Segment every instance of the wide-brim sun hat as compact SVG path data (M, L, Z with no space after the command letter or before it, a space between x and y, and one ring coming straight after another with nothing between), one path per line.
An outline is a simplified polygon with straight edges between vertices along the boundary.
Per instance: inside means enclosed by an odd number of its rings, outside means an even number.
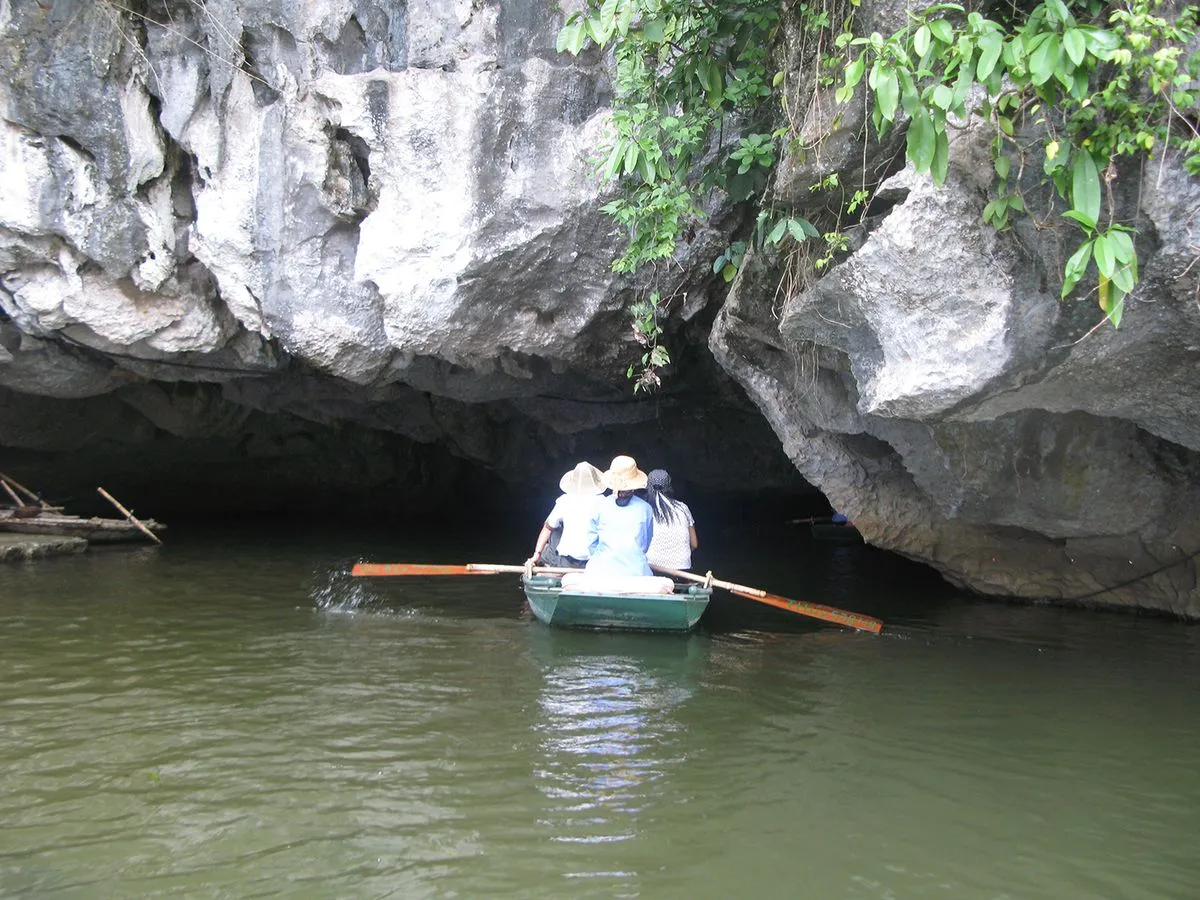
M594 495L602 493L606 489L602 471L585 461L579 463L571 470L562 476L559 483L560 490L565 494L576 495Z
M624 491L637 490L647 486L647 475L638 468L634 458L627 456L618 456L613 459L609 468L603 475L605 486L615 491Z

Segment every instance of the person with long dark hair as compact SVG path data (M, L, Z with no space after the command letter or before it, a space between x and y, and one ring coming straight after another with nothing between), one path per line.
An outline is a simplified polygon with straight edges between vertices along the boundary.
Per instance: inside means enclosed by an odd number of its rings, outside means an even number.
M647 557L651 565L680 570L688 570L691 566L691 554L699 545L693 516L687 504L674 498L671 479L667 470L655 469L648 473L645 495L654 519L654 529Z

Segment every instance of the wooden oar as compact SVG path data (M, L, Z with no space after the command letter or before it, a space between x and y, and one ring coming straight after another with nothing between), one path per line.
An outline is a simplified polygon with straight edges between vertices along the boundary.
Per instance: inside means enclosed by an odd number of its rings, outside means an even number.
M400 563L381 564L368 563L357 563L352 567L351 576L427 576L492 575L502 573L523 573L526 567L515 565L469 564L463 565ZM564 568L534 567L533 572L539 574L561 574L576 570Z
M760 599L766 596L766 592L759 589L712 578L711 582L708 575L703 576L690 572L652 565L651 568L656 572L676 578L719 587L735 593L740 593Z
M496 573L480 570L473 570L464 565L451 565L429 564L399 563L382 564L364 563L356 563L351 570L351 576L415 576L460 575L487 575Z
M712 579L711 584L725 589L737 595L792 612L831 622L860 630L878 633L882 630L883 622L872 617L806 601L794 600L757 589ZM678 578L704 583L708 583L708 576L656 566L651 566L655 571Z
M882 621L872 617L802 600L795 600L778 595L767 593L764 597L759 597L735 590L733 593L770 605L793 612L860 630L879 634L884 626Z

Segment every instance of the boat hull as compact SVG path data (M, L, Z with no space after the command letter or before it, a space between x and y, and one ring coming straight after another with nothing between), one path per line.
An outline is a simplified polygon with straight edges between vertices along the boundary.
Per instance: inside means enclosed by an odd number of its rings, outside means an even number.
M562 588L560 577L536 575L523 578L524 590L534 615L545 624L556 627L653 631L686 632L692 629L705 611L711 597L711 590L700 585L678 586L674 594L609 594L587 593Z

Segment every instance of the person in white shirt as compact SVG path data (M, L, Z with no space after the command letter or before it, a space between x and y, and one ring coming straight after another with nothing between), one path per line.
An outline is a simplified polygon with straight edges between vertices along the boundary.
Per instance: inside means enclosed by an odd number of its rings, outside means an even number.
M650 505L654 519L654 526L652 540L646 554L651 565L678 570L688 570L691 566L691 554L699 545L693 516L687 504L674 498L672 484L669 474L663 469L654 469L647 474L646 501Z
M585 566L589 556L589 528L596 501L605 490L602 472L585 460L561 477L559 486L563 493L556 501L536 539L534 553L528 562L534 565L576 568Z

